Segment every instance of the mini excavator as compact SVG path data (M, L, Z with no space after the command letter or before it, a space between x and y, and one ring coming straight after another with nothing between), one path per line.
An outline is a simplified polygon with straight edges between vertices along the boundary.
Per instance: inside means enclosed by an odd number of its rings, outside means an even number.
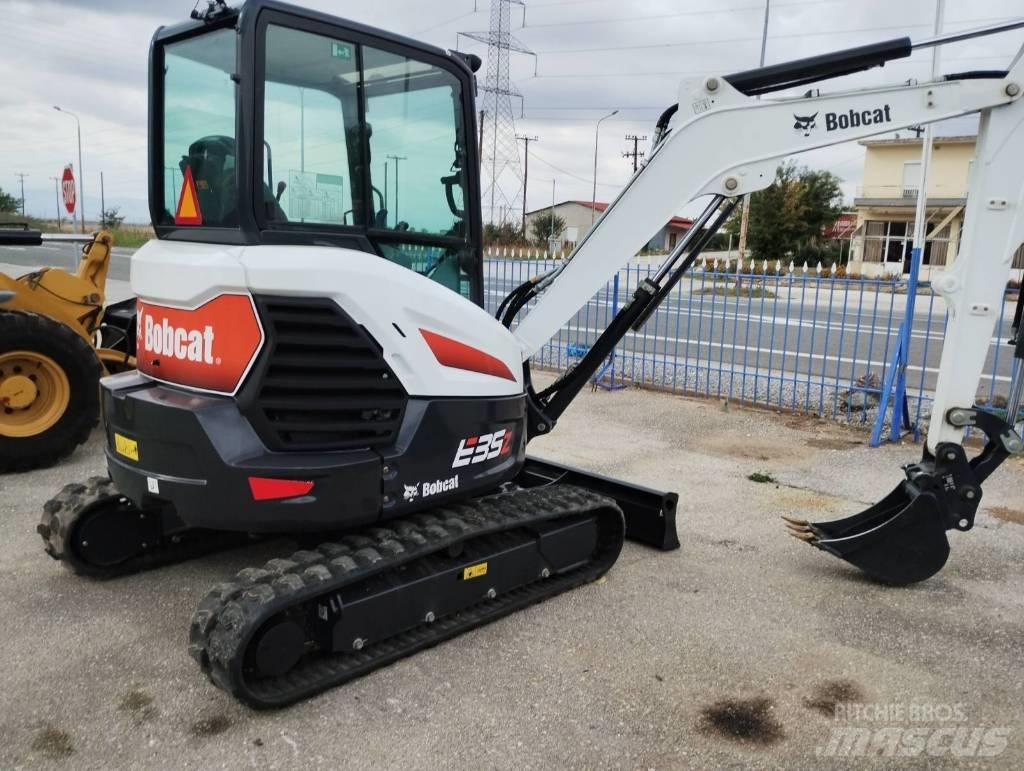
M111 576L171 562L239 534L296 535L307 548L236 574L210 591L191 618L189 651L213 683L256 708L294 702L608 572L627 537L664 549L676 547L675 496L526 457L528 441L547 434L623 335L645 323L744 195L770 185L778 160L803 151L972 113L981 115L960 257L934 286L951 310L925 455L896 490L861 515L830 523L792 522L801 538L891 585L923 580L942 568L949 551L946 531L971 529L986 475L1023 446L1012 425L975 407L976 390L1016 246L1024 239L1024 59L1018 54L1007 71L960 72L932 81L825 94L811 85L908 56L916 49L1024 26L1024 20L918 41L902 38L743 72L686 80L658 122L649 158L565 261L508 292L494 319L483 308L481 195L474 101L479 58L271 0L250 0L237 10L216 2L188 22L157 31L150 48L149 203L157 237L132 258L138 370L101 381L109 476L69 486L47 504L40 530L48 552L81 574ZM645 280L579 362L544 389L531 383L530 359L677 210L698 197L708 204L656 273ZM968 425L986 433L985 450L968 460L960 441ZM759 97L796 86L810 88L799 96Z

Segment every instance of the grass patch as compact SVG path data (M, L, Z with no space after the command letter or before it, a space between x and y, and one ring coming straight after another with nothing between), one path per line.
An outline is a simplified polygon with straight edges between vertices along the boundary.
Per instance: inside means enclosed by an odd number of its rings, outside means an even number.
M133 248L137 248L143 245L155 237L153 230L147 226L122 226L111 231L114 245L120 247Z
M759 472L755 472L748 475L747 479L756 483L777 483L777 480L770 474Z

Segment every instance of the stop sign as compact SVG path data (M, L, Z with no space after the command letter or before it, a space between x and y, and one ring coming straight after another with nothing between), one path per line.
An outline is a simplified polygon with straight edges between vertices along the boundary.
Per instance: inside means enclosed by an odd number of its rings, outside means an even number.
M74 214L76 203L76 193L75 182L72 167L69 165L64 168L61 185L63 198L66 209L69 214Z

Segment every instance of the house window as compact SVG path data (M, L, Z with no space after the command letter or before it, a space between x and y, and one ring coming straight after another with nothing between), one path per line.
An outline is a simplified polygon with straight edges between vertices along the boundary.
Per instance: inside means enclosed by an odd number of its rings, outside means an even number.
M905 198L917 198L920 181L921 171L921 165L920 161L909 161L904 163L903 172L903 180L901 197Z
M903 222L867 221L865 230L863 262L901 262L910 254L912 231L911 223Z
M675 248L677 241L677 233L669 233L668 244L670 250Z

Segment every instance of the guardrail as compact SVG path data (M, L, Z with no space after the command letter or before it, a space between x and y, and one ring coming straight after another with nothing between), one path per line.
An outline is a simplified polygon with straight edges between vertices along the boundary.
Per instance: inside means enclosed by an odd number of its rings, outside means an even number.
M797 267L759 261L725 269L717 262L698 263L639 332L627 334L599 375L599 384L610 388L624 384L699 395L850 422L873 422L880 390L905 308L905 283L902 279L845 277L836 266ZM534 358L534 366L562 371L583 355L642 279L653 273L657 266L634 264L624 267ZM930 292L918 298L911 340L908 394L911 414L917 421L928 421L947 318L942 301ZM989 341L989 359L978 396L979 402L1001 407L1000 399L1007 391L1014 364L1011 347L1006 345L1016 294L1010 290L1001 309L995 337ZM528 277L553 266L555 261L485 260L485 305L493 313L505 294Z

